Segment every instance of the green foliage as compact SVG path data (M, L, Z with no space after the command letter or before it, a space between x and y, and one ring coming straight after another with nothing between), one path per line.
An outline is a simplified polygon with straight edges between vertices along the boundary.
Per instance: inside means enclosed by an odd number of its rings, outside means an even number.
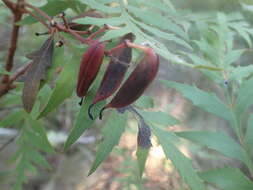
M191 162L188 158L184 156L184 154L180 152L174 144L175 143L174 139L176 138L174 134L170 132L161 129L157 127L152 127L154 134L158 139L163 148L165 154L167 158L171 160L173 164L177 169L185 182L193 190L204 190L205 188L203 182L199 177L196 172L193 168Z
M112 150L114 146L118 144L120 138L125 129L127 122L127 115L125 112L124 114L119 116L117 112L115 111L113 111L111 116L106 123L102 131L103 137L104 138L102 142L98 145L98 148L96 156L94 161L92 165L88 175L91 175L97 168L101 163L104 159L105 160Z
M244 190L248 190L253 188L253 184L241 171L236 168L232 168L228 167L226 168L222 168L214 170L206 171L207 172L202 172L200 175L202 179L208 182L225 190L239 190L237 189Z
M103 13L104 18L84 17L75 20L76 23L101 27L105 24L121 27L120 29L106 31L99 40L108 41L106 46L111 47L117 38L132 31L136 37L135 44L147 43L162 57L171 62L199 72L209 79L208 86L202 89L193 84L186 84L165 80L160 80L165 86L178 92L195 106L204 111L225 120L232 130L231 134L221 131L192 131L170 132L168 127L180 124L181 120L161 111L154 110L155 103L151 96L142 96L135 104L138 121L145 121L147 125L151 126L153 134L161 145L167 159L169 159L182 178L185 184L192 190L206 190L205 182L225 190L246 190L253 189L252 181L246 176L252 176L253 170L252 150L253 142L253 116L249 108L252 104L253 66L243 61L246 53L251 52L253 31L252 26L240 12L215 12L199 13L174 7L170 0L114 0L48 0L45 5L38 7L52 17L65 10L75 15L90 9ZM22 184L28 180L31 173L35 173L38 166L50 169L50 165L44 156L55 153L47 138L47 132L44 128L44 121L50 113L60 108L65 101L70 99L76 102L76 98L74 94L81 56L85 50L84 46L77 45L72 37L63 34L54 38L66 38L69 47L47 52L44 46L49 46L53 49L53 41L46 41L39 51L35 51L30 57L37 64L33 64L29 77L25 79L24 87L19 83L13 94L7 94L0 106L14 107L8 115L0 121L0 127L16 127L19 131L17 143L18 149L11 159L16 164L15 173L17 179L13 189L22 189ZM199 172L192 166L191 160L180 151L179 146L182 138L203 147L214 150L230 159L238 161L244 164L250 174L244 173L234 166ZM103 140L99 143L94 161L88 175L92 174L109 155L118 143L127 126L129 108L122 115L114 109L106 118L106 122L101 124ZM100 84L105 69L103 66L97 78L85 97L82 105L77 111L73 127L64 145L64 151L68 150L83 134L86 130L94 126L95 120L91 120L88 115L88 109ZM136 167L139 167L139 177L143 174L150 147L142 148L138 143ZM30 16L26 16L23 20L17 23L28 28L39 21ZM92 107L92 114L96 120L100 111L107 102L103 101ZM24 88L25 106L29 114L19 107L21 103L21 92ZM248 12L252 12L252 6L245 1L239 1L244 3L242 8ZM8 72L0 65L0 75L12 75L12 72ZM59 66L62 70L60 74L55 74ZM52 66L48 69L47 67L52 60ZM131 177L128 182L134 181Z

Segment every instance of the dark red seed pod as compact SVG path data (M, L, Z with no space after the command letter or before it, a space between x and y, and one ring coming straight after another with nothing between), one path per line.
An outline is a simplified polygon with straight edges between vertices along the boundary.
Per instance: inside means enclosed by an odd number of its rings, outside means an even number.
M140 62L119 90L115 96L111 101L111 102L104 107L101 111L100 115L100 119L102 116L102 111L107 108L121 108L127 106L131 104L139 98L154 79L157 73L159 66L159 58L157 54L150 48L149 47L146 51L146 55L145 56Z
M131 61L132 55L132 50L131 48L126 46L127 47L121 48L111 54L111 59L108 66L106 71L103 77L102 82L98 90L92 103L92 104L96 104L96 103L105 99L112 95L119 87L124 78L126 72L128 68ZM121 39L120 44L121 44L126 40L128 40L132 42L134 39L134 34L130 33L126 35Z
M104 43L99 42L97 39L96 41L92 42L90 46L87 50L83 55L81 61L78 78L77 89L76 91L78 96L80 97L84 97L86 94L90 86L96 77L101 65L102 64L104 55L105 47Z

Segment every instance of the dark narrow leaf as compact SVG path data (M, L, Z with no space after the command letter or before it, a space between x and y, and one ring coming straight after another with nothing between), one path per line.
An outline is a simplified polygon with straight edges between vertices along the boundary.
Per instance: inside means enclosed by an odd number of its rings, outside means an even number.
M100 144L99 145L96 156L95 160L90 170L88 175L91 175L97 168L102 162L104 160L105 160L115 146L117 145L122 134L124 132L127 121L127 112L120 114L118 113L114 110L106 123L102 131L104 139L102 143Z
M52 36L47 39L39 50L29 55L29 57L33 60L31 65L27 71L24 78L24 85L22 97L24 109L28 112L31 112L32 109L36 99L37 93L38 93L41 80L45 80L46 76L46 69L51 66L54 47L53 37Z
M144 120L140 119L140 121L138 127L138 136L137 140L138 146L137 151L136 153L138 162L139 172L140 177L142 177L143 172L145 167L145 165L147 158L150 147L152 146L151 141L151 131L150 127L146 124Z
M140 122L138 126L138 136L137 140L138 146L142 147L143 148L150 148L152 146L151 141L151 132L150 127L146 124L144 120L140 120Z
M214 184L220 188L221 188L224 190L249 190L253 189L253 185L252 181L245 176L239 169L227 167L228 168L222 168L208 171L200 173L200 177L207 182Z

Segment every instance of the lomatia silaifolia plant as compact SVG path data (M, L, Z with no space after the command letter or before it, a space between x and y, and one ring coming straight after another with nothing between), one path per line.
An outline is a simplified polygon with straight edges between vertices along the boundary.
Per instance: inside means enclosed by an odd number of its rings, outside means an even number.
M16 136L0 147L1 152L13 141L17 144L17 150L10 160L16 167L2 175L15 176L16 180L12 188L21 189L34 171L41 167L51 170L52 165L46 156L58 154L57 150L48 139L48 132L45 128L47 119L65 102L74 101L75 116L73 126L64 144L63 151L67 151L96 121L100 120L102 138L97 147L95 159L86 175L92 175L118 144L128 125L128 120L136 119L138 124L136 138L136 160L138 167L138 180L141 180L152 144L160 144L165 154L179 174L184 184L182 188L194 190L216 189L233 190L248 190L253 189L252 177L253 173L252 147L253 143L252 132L253 119L250 108L253 103L252 99L253 93L252 65L243 62L244 52L251 52L253 29L240 12L230 13L201 14L176 8L169 0L71 0L49 0L41 7L36 6L25 0L2 0L0 5L9 9L13 16L13 23L10 44L4 64L0 67L1 81L0 85L1 113L0 127L18 128ZM149 87L154 87L158 80L159 65L170 60L169 66L174 67L171 63L179 65L188 72L196 71L208 85L204 88L197 87L198 81L194 85L186 80L186 84L167 80L160 80L160 84L176 91L200 110L214 115L216 119L224 120L227 128L217 127L212 130L170 130L170 126L179 125L184 122L182 118L178 119L164 112L155 110L152 97L143 95ZM215 168L203 169L194 167L190 158L181 151L180 145L202 147L201 151L215 150L215 153L205 152L206 157L221 154L237 164L219 165ZM34 41L43 41L39 49L31 51L23 57L28 63L22 66L14 58L17 46L20 35L20 28L28 30L37 24L35 36L29 38L28 44ZM237 4L247 11L251 10L247 4ZM187 145L183 139L189 140ZM241 44L235 44L239 39ZM194 160L194 166L199 164Z

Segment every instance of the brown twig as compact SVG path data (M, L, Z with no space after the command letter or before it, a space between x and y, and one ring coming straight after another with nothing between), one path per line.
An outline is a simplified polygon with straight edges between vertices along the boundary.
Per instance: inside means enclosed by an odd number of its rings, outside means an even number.
M8 0L2 0L5 5L13 12L14 12L15 8L16 7L14 3Z
M26 3L24 3L24 6L28 7L32 9L39 14L45 18L46 18L49 22L53 19L43 11L38 8L33 6L33 5Z
M28 13L29 14L37 20L42 24L49 30L51 30L50 26L42 19L38 16L36 15L32 12L26 9L22 10L25 12L23 13Z
M20 21L22 17L23 13L20 10L21 7L22 9L22 4L23 0L17 0L19 1L15 4L15 8L16 9L12 10L13 6L11 9L14 15L13 26L11 34L10 46L8 52L6 63L5 67L6 71L11 71L11 70L13 67L13 62L17 46L18 39L20 26L15 24L17 23L16 22ZM8 83L9 77L9 75L4 75L2 82L4 83ZM8 1L3 1L6 2L10 2Z
M25 73L32 64L32 62L31 62L26 65L18 69L18 70L14 75L13 73L12 77L10 77L9 83L13 83L17 78Z

